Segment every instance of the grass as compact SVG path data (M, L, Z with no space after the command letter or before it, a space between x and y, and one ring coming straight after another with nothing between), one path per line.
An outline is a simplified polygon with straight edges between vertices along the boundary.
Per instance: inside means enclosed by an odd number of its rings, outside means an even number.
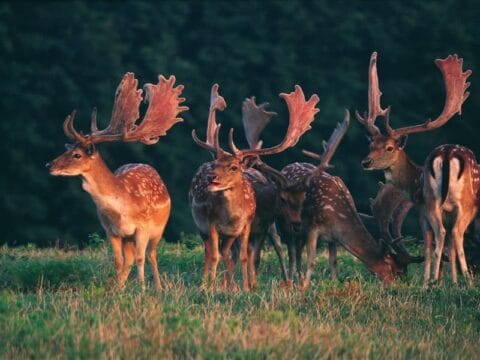
M306 292L280 290L278 265L272 251L266 251L259 277L259 289L250 293L233 293L218 291L199 291L199 286L203 265L203 250L197 238L187 237L183 244L173 245L163 243L159 249L159 264L165 289L156 293L147 265L150 289L141 293L133 273L125 291L117 293L111 283L114 273L112 256L108 246L97 244L94 249L67 251L57 249L39 250L32 246L21 248L0 247L0 358L142 358L292 358L477 358L480 350L480 288L453 287L447 280L437 288L426 290L421 289L421 266L412 266L410 277L386 288L365 270L363 265L344 252L339 253L339 282L328 281L326 256L320 255L312 287Z

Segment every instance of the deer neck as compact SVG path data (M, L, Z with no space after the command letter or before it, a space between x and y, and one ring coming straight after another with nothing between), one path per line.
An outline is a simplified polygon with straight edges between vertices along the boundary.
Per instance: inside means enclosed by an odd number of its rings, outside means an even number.
M344 224L338 227L340 233L336 235L342 245L349 251L370 268L374 267L378 262L383 262L384 255L382 248L377 241L368 231L356 213L356 209L352 209L355 211L354 216L350 216L345 219Z
M118 194L125 193L122 190L122 186L114 175L107 166L100 156L92 164L90 170L82 174L82 188L89 193L97 204L102 203L102 199L106 197L114 197Z
M392 166L385 171L385 178L387 182L391 183L401 190L409 200L413 200L418 189L420 176L422 171L420 167L412 161L404 151L401 151L397 160Z
M224 190L219 193L223 202L223 206L228 213L244 212L244 208L243 204L245 204L249 194L246 188L250 185L247 182L247 180L242 178L241 182L230 188Z

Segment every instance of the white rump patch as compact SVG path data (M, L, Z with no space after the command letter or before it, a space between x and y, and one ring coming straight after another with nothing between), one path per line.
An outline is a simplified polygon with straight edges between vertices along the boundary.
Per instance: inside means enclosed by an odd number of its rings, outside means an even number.
M449 183L448 196L449 198L453 196L456 197L460 196L461 193L464 185L464 176L460 177L460 179L458 178L460 171L460 161L456 158L454 158L450 160L450 176Z
M335 212L334 211L336 210L330 205L325 205L323 208L323 210L327 211L327 210Z
M434 176L433 178L429 171L428 174L429 174L428 178L428 182L435 198L440 200L441 196L442 180L443 182L442 176L443 160L441 157L437 157L433 160L432 165Z

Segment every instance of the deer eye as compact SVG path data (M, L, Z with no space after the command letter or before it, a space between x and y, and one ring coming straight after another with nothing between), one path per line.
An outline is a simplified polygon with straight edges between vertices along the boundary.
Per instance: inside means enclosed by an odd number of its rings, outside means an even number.
M73 157L77 159L81 158L83 156L81 154L77 153L73 154Z
M392 152L394 149L394 147L390 145L389 146L388 145L386 149L387 151L388 152Z
M234 172L238 170L238 167L236 165L232 165L230 168L230 171Z

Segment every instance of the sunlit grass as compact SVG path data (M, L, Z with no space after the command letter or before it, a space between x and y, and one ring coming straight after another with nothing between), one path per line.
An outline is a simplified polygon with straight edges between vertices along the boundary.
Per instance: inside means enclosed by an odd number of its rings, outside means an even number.
M361 358L477 358L480 350L480 292L478 288L454 287L447 281L435 289L425 290L421 288L421 265L413 266L408 278L386 288L365 270L363 265L344 252L339 253L339 283L328 280L327 260L320 254L312 288L305 292L280 290L280 272L273 252L265 252L259 277L259 289L250 293L230 293L217 290L199 291L203 265L203 250L196 238L188 237L183 245L162 244L159 250L159 264L164 287L162 292L155 292L148 263L149 289L142 293L135 279L135 270L125 291L117 292L113 284L114 267L109 247L100 245L95 249L65 252L58 249L40 250L33 247L13 249L5 247L0 249L0 358L205 358L319 358L338 357Z

